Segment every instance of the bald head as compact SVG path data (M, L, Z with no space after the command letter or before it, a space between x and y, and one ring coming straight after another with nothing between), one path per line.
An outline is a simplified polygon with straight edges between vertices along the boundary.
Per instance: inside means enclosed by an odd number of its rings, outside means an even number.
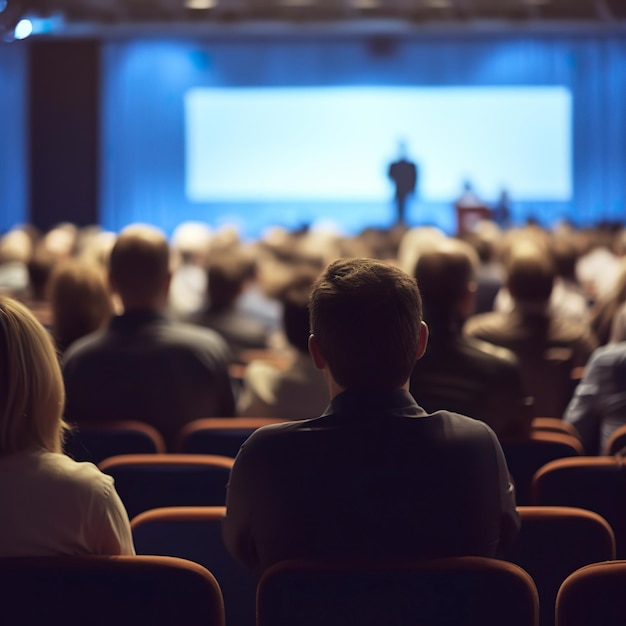
M170 282L169 257L169 247L166 238L158 229L145 225L132 225L123 230L118 237L110 255L109 268L109 277L112 288L119 294L126 310L142 308L159 308L165 305Z

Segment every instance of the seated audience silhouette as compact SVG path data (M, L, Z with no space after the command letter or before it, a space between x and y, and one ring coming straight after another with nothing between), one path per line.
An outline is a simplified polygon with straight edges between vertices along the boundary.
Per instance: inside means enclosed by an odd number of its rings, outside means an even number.
M96 554L134 554L128 516L114 488L112 478L102 473L91 463L77 463L62 453L62 439L66 426L62 419L64 396L63 381L53 343L47 332L24 306L6 297L0 297L0 468L0 497L2 501L2 513L0 517L0 557Z
M208 306L202 311L191 316L189 322L210 328L218 332L228 344L236 361L244 350L267 348L268 328L255 317L238 308L238 300L244 291L246 284L254 278L255 263L242 252L235 248L217 254L209 261L208 276Z
M424 354L429 330L422 321L421 300L415 280L399 269L368 258L334 261L316 282L310 300L311 335L308 344L315 365L325 374L332 404L322 417L264 427L256 431L241 448L230 476L223 529L225 544L239 562L259 574L272 564L290 558L353 556L365 558L403 557L408 558L465 555L495 556L514 537L518 523L513 488L509 482L506 463L495 433L483 422L445 411L427 414L408 393L408 380L416 360Z
M586 365L583 378L576 387L574 395L565 412L564 419L575 426L580 435L583 446L588 454L603 454L611 434L626 423L626 341L600 347L594 352Z
M130 226L120 234L110 255L109 281L113 290L118 293L124 308L124 314L113 318L106 330L89 335L74 343L65 354L63 367L67 396L66 418L73 422L133 419L149 423L161 432L170 448L182 425L194 419L215 416L232 416L234 412L234 399L228 372L229 350L217 333L170 320L164 315L170 279L168 243L160 232L147 226Z
M321 372L316 369L308 353L309 322L308 301L314 278L303 271L284 292L280 298L283 302L283 327L285 336L292 350L292 357L287 367L282 367L263 360L252 361L246 369L243 381L243 386L237 405L239 415L250 417L276 417L288 419L303 419L318 416L328 404L328 394L325 380Z
M573 369L584 365L597 344L587 324L560 316L549 306L555 275L555 271L551 259L544 249L526 240L513 247L507 266L507 287L513 301L513 309L509 311L486 313L470 317L465 324L464 331L467 335L507 348L516 354L521 366L525 389L533 398L535 415L547 417L561 417L571 397L573 389L571 374Z
M520 369L515 355L508 350L471 337L464 337L461 332L462 323L472 311L475 292L475 271L478 261L469 245L457 240L448 239L441 242L436 249L427 251L420 255L414 272L424 302L424 318L430 329L430 347L423 358L416 363L412 373L410 391L427 411L446 409L483 420L492 427L500 439L524 438L528 436L533 415L524 393Z
M113 303L104 273L99 265L75 259L60 262L52 272L49 287L49 294L52 316L52 334L58 350L62 353L76 340L105 326L113 315Z

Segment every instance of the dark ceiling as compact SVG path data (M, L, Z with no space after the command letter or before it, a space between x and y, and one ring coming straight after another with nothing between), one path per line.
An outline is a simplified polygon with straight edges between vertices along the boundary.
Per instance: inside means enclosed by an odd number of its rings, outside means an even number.
M284 24L297 23L378 23L385 20L414 27L445 26L459 27L480 25L492 28L517 26L525 24L546 26L561 24L601 27L626 26L626 0L0 0L0 7L6 6L0 14L0 29L12 29L21 17L32 15L44 18L53 17L67 29L79 25L103 28L125 26L215 25L229 23L259 24L264 21L272 21Z

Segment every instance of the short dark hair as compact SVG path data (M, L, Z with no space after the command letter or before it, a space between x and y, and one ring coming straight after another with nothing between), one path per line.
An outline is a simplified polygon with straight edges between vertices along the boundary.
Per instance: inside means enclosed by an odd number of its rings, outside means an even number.
M169 276L169 248L166 238L161 232L154 228L142 225L133 225L124 229L118 237L111 251L109 262L109 275L123 301L127 296L151 297L158 293Z
M361 258L334 261L316 282L312 291L309 305L311 330L317 339L320 350L336 382L344 388L375 390L398 388L406 382L416 361L422 317L421 297L415 279L396 267L370 259Z
M232 250L219 253L210 260L208 270L208 288L209 304L212 310L219 310L231 307L242 292L246 281L253 279L256 271L256 264L252 258L240 251Z
M521 250L514 250L509 260L507 268L508 276L508 289L513 299L518 302L531 303L546 303L550 298L555 277L555 269L551 257L538 248L525 247Z
M444 317L447 322L457 314L459 304L466 293L469 285L474 278L476 266L473 251L469 245L462 241L447 239L444 243L433 249L426 250L419 255L416 265L414 274L418 284L426 313L430 316L427 320Z
M313 285L320 272L301 268L296 270L291 280L286 286L280 296L283 308L282 318L283 330L289 344L301 352L308 353L308 340L310 327L309 314L309 300Z

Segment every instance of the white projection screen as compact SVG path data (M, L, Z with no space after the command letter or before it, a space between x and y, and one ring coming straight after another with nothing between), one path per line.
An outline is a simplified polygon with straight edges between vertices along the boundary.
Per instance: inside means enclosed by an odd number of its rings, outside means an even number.
M287 201L342 202L387 201L391 186L386 174L389 162L397 158L399 141L406 143L408 156L420 166L419 196L423 201L442 202L458 196L464 181L470 181L480 196L495 198L505 188L516 200L568 201L572 194L572 97L565 87L311 87L265 88L193 88L185 94L185 182L187 199L192 202L283 202Z

